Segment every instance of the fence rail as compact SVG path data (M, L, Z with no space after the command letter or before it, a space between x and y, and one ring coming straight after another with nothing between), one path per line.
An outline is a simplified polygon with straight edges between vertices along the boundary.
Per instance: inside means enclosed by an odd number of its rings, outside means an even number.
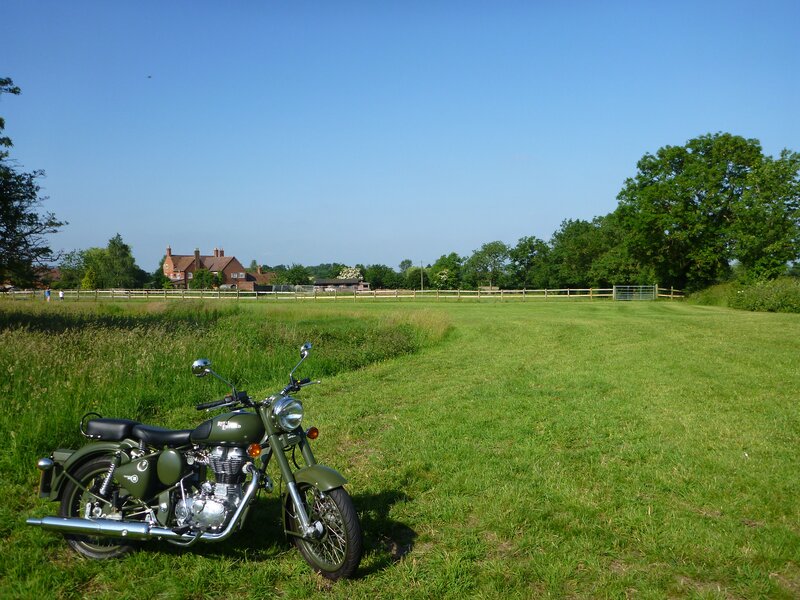
M591 300L608 300L614 298L614 288L566 288L562 289L506 290L380 290L319 292L311 290L281 291L201 290L146 290L140 289L84 290L63 290L65 301L141 300L202 299L206 300L227 299L258 301L277 301L281 300L302 301L426 300L437 301L514 301L545 300L562 301L582 299ZM44 290L15 290L0 295L12 300L44 300ZM683 292L672 288L655 287L657 298L673 300L683 298ZM57 292L53 292L50 302L60 302Z

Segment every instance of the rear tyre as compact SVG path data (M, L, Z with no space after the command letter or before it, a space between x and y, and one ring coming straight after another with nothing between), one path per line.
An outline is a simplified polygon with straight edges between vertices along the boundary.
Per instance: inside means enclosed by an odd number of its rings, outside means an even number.
M61 517L82 518L107 518L113 514L119 518L117 508L98 501L97 496L112 463L112 456L96 457L81 466L71 475L80 483L82 488L69 479L64 488L59 513ZM129 544L122 543L116 538L100 536L95 537L69 534L65 534L65 539L74 550L89 558L98 560L121 557L133 551L134 547ZM117 492L117 498L126 493L113 483L109 488L108 497Z
M312 523L319 521L323 527L323 532L319 539L308 540L293 536L294 542L304 559L317 573L330 580L352 577L361 561L363 544L361 526L351 498L343 488L337 488L324 493L312 485L304 483L297 486L306 511ZM300 531L300 525L295 513L291 499L287 497L286 512L286 520L287 528L295 533Z

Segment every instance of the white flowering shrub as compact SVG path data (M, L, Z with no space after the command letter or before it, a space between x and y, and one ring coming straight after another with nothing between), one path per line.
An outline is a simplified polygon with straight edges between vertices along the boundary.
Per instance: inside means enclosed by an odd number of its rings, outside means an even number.
M341 279L352 279L363 280L363 277L359 269L354 267L344 267L336 278Z

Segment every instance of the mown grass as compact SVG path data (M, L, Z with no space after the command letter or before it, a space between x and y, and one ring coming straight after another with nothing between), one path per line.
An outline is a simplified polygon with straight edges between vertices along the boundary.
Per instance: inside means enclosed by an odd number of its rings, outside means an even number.
M1 595L72 597L254 598L275 595L299 599L321 591L331 598L404 597L797 597L800 593L800 484L796 475L800 443L800 317L664 303L539 303L521 304L378 305L234 308L200 322L176 320L162 332L155 320L140 337L126 338L141 325L118 329L122 346L75 341L67 344L77 358L67 367L50 357L60 334L4 325L0 365L4 374L15 351L8 351L8 337L28 359L15 362L13 369L26 371L5 395L15 408L4 415L3 432L16 428L28 441L9 450L2 466L3 543ZM24 526L24 517L55 509L35 499L33 464L38 455L75 437L69 421L99 397L115 409L146 397L139 414L179 427L194 419L192 405L209 397L211 385L190 378L183 369L198 355L208 354L224 372L246 380L251 391L283 382L280 368L271 377L260 374L266 356L262 325L274 322L288 344L301 342L309 327L323 340L305 368L308 375L337 371L325 363L324 346L380 347L362 328L408 327L414 343L389 357L374 349L361 352L362 361L304 391L308 420L322 429L315 452L346 475L365 529L366 553L358 580L329 585L313 575L281 537L275 497L260 500L246 531L223 545L185 552L155 544L126 560L98 565L73 556L59 537ZM136 368L123 367L139 355L142 343L155 355ZM141 391L118 401L110 386L128 386ZM36 402L23 402L28 385L36 387ZM242 348L229 336L234 329L243 336ZM64 425L35 427L51 418ZM147 322L148 306L135 309ZM32 434L15 425L30 422ZM113 383L107 371L120 370ZM43 399L60 394L58 403Z

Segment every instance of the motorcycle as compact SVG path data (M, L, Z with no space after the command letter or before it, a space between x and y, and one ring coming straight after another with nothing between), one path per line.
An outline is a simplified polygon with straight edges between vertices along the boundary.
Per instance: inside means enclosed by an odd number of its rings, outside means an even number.
M275 486L266 469L274 457L282 482L282 517L284 530L313 570L331 580L353 576L361 560L363 541L361 526L351 498L343 486L348 481L337 471L317 463L308 441L318 438L317 428L302 429L303 404L291 394L320 381L296 380L294 374L312 350L310 342L301 346L299 363L290 371L288 385L279 393L257 402L212 370L209 359L197 359L192 365L192 373L200 378L209 374L226 384L232 392L222 399L197 405L198 411L229 409L192 429L170 430L127 419L103 418L95 412L83 416L79 429L91 442L78 450L58 449L36 464L41 471L39 496L60 503L59 517L29 518L27 524L62 533L75 551L94 560L120 557L134 550L140 540L162 540L187 549L199 542L222 542L242 527L260 489L270 494ZM297 465L298 449L304 465Z

